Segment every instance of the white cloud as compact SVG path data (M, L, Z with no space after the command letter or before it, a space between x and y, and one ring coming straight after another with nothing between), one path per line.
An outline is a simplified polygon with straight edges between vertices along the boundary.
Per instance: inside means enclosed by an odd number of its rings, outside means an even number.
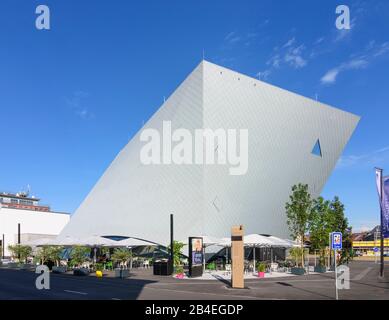
M259 79L260 80L268 80L269 77L271 73L271 70L268 69L268 70L261 71L256 74L256 75Z
M269 65L270 65L275 68L279 68L282 60L281 59L280 55L278 54L273 55L269 60L268 60L266 64Z
M381 44L376 44L375 41L370 41L366 47L365 51L363 53L355 54L352 56L351 60L342 63L338 66L329 70L322 76L320 80L322 84L329 85L335 83L339 74L346 71L353 70L359 70L364 69L368 67L370 63L379 57L389 54L389 41Z
M241 37L237 35L237 33L233 31L226 35L225 40L227 42L231 44L235 43L240 41Z
M286 62L291 66L297 69L301 68L307 65L307 60L305 60L302 56L303 50L305 49L304 45L300 45L300 46L289 49L284 58L285 62Z
M92 118L95 116L82 104L82 100L88 97L90 95L86 92L82 91L75 91L70 98L66 98L66 103L73 111L76 115L83 119L87 119Z
M385 161L389 161L389 146L388 146L372 151L368 153L357 155L352 155L342 156L339 160L337 164L337 168L354 167L352 166L367 165L373 167Z
M321 82L324 84L331 84L336 82L336 79L340 71L340 70L335 68L328 71L327 72L321 79Z
M262 71L257 74L261 79L266 80L273 71L280 68L284 65L298 69L305 67L307 65L308 61L304 56L305 47L304 44L297 45L295 37L293 37L281 46L275 46L273 49L273 54L265 64L271 67L268 70Z
M334 40L334 42L339 42L345 39L350 36L351 36L352 32L352 31L355 27L357 18L355 16L350 22L350 29L342 29L340 30L336 29L336 34Z
M294 37L290 39L283 45L283 48L285 48L289 47L295 43L295 37Z

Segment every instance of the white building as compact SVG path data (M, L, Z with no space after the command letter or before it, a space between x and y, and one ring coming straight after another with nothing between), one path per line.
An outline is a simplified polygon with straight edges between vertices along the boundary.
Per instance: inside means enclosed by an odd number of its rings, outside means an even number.
M115 236L130 236L165 244L169 243L169 214L175 214L175 239L184 239L189 236L205 235L223 237L228 236L233 225L244 225L246 233L262 233L287 238L289 233L286 223L285 204L288 200L293 184L308 183L313 198L318 196L358 123L360 117L208 62L203 60L117 156L77 210L60 236L70 235L77 237L92 235ZM230 175L230 165L174 164L145 165L139 158L145 143L140 138L144 129L156 129L162 133L164 121L170 121L172 130L183 128L192 132L198 129L248 129L248 166L246 175ZM218 139L213 150L218 158L227 152Z
M71 215L64 213L51 212L49 207L39 205L39 199L33 197L29 198L26 194L16 194L0 193L0 242L5 252L0 252L0 256L2 255L6 257L11 256L7 246L13 245L18 243L19 224L20 226L20 242L22 243L39 238L45 238L56 237L62 230L69 221Z

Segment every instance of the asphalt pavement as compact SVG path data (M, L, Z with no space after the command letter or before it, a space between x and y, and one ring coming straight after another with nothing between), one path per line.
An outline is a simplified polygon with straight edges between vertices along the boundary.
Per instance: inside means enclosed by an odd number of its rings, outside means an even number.
M106 278L97 278L93 276L82 276L50 274L50 290L38 290L34 284L38 275L33 272L0 268L0 300L34 299L77 300L122 300L126 299L157 300L224 300L287 299L300 300L335 299L335 282L333 273L320 274L291 277L245 280L246 289L231 289L226 281L212 280L197 280L193 279L181 280L172 277L154 276L151 269L134 270L128 279ZM350 265L351 281L349 290L339 290L339 299L382 299L389 300L389 262L385 265L386 277L382 279L378 278L379 265L372 262L353 261Z

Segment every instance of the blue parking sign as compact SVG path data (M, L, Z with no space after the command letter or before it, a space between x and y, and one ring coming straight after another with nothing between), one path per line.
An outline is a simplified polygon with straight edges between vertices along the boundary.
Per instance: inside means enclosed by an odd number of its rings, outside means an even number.
M342 248L342 233L340 232L333 232L332 234L331 232L331 236L332 248L334 250L341 250Z

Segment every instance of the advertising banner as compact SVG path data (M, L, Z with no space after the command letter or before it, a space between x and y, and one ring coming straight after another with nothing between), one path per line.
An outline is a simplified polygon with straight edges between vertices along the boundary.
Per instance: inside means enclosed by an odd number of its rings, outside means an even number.
M383 182L382 209L382 213L383 229L383 233L385 238L389 237L389 176L385 176L387 177L383 177L382 184Z
M190 277L198 277L202 275L203 271L203 264L204 260L203 253L203 238L199 237L189 237L189 273Z
M381 210L382 217L383 231L384 238L385 238L389 237L389 176L383 177L382 176L382 170L380 169L376 169L376 182L379 198Z

